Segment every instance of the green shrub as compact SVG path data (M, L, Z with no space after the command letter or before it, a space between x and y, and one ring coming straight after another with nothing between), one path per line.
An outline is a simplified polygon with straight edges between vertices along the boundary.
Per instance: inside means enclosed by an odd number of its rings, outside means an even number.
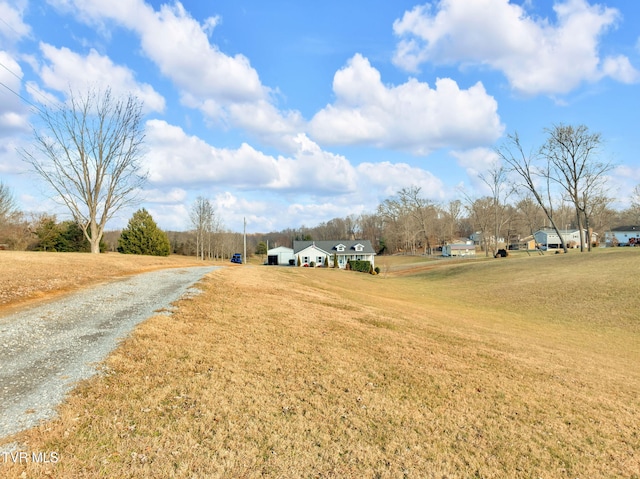
M370 261L358 260L351 260L348 262L348 266L349 264L351 270L367 273L371 272L372 266Z
M118 251L127 254L135 254L161 256L169 256L171 248L167 234L159 228L149 213L144 208L134 213L128 224L127 228L122 231L121 236L118 241Z
M380 268L376 266L374 269L375 273L378 274L379 274L381 270L380 269Z
M32 247L38 251L77 252L91 252L91 245L85 236L81 226L76 221L65 221L61 223L56 222L55 217L43 217L39 222L35 230L38 242ZM103 252L108 248L102 239L100 242L100 251Z

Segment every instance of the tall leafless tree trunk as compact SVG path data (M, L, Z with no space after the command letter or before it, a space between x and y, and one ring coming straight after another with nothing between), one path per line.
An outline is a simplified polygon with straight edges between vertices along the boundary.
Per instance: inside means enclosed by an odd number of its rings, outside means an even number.
M491 193L493 216L493 235L494 239L492 243L493 247L493 255L496 255L498 248L498 239L501 234L502 227L509 219L506 214L506 202L508 198L513 190L507 187L507 172L506 168L495 163L487 172L479 175L479 177L488 187Z
M585 230L589 221L587 209L592 197L598 195L605 182L605 174L614 167L609 163L600 161L598 155L602 140L600 133L590 133L587 127L582 125L576 127L563 125L557 125L547 130L548 136L547 141L541 149L541 154L548 159L552 167L552 179L563 189L574 206L576 214L577 225L580 236L580 248L583 253L585 249Z
M507 142L503 145L495 150L501 159L510 165L511 169L520 177L521 181L520 185L530 192L532 196L540 206L560 240L565 253L567 253L567 248L566 243L555 221L553 212L554 208L552 194L550 186L550 176L548 162L546 168L537 168L534 164L537 157L535 154L527 155L524 151L517 133L507 135ZM541 185L539 179L543 180Z
M216 219L215 210L213 206L209 200L200 195L195 201L191 208L190 215L191 222L194 228L196 236L196 256L203 260L205 259L205 250L206 255L209 259L214 256L213 247L213 234L218 230L218 223Z
M114 98L110 89L101 92L93 90L82 96L71 91L68 103L51 109L45 106L40 112L41 129L34 128L35 147L33 151L22 149L22 156L56 193L56 199L65 205L82 228L91 246L91 253L100 253L100 244L106 223L118 210L137 202L137 193L146 180L146 174L140 173L141 148L144 138L142 123L141 103L133 94L123 98Z
M0 181L0 227L12 217L17 211L15 200L10 188L6 185Z
M423 250L424 254L431 254L431 248L430 235L433 221L437 215L435 208L431 201L420 196L421 187L413 185L408 188L403 188L397 193L402 204L406 206L406 210L409 211L423 238Z

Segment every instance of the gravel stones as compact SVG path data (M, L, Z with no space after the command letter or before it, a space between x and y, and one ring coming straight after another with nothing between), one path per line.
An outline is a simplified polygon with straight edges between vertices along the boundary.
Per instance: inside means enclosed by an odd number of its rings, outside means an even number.
M215 267L193 267L161 270L138 275L81 290L54 301L27 308L17 313L0 316L0 438L37 425L39 421L55 416L55 409L77 382L95 374L97 365L142 321L161 311L170 311L171 304L186 294L194 294L192 286Z

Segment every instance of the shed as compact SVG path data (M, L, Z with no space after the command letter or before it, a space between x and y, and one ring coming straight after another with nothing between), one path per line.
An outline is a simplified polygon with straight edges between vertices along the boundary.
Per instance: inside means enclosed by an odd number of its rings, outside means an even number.
M448 244L443 247L443 256L475 256L476 253L474 244L464 243L457 243L453 244Z
M267 265L295 265L295 256L292 248L284 247L282 246L267 250Z

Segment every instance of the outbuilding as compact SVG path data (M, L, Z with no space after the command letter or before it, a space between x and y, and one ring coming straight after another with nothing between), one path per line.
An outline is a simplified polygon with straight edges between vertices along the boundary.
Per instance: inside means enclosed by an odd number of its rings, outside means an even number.
M448 244L443 247L442 252L443 256L454 257L476 256L475 244L467 243L460 243Z
M267 265L295 265L295 256L292 248L284 247L282 246L267 250Z

